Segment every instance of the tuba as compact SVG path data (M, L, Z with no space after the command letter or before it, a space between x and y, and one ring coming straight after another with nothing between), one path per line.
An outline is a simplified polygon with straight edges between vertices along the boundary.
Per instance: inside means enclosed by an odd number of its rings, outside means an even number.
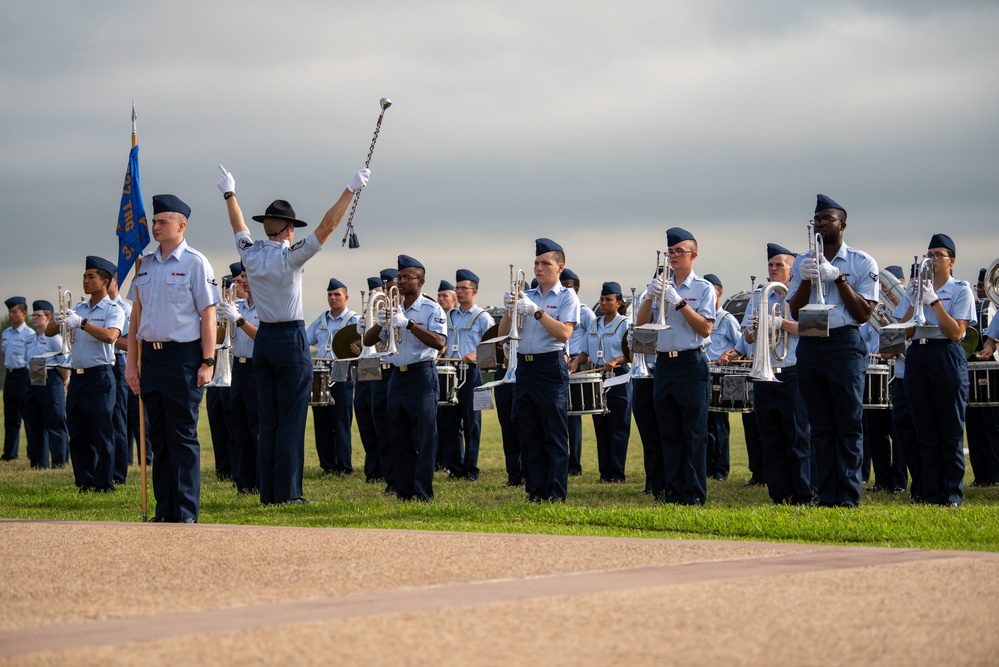
M516 383L516 378L518 343L521 339L520 332L523 326L523 317L518 311L516 302L524 290L526 283L526 275L523 270L519 270L514 274L513 265L510 265L510 292L515 301L511 315L510 330L508 335L509 347L507 358L507 370L503 379L504 383Z
M789 317L789 308L787 302L787 286L775 281L767 284L763 289L759 297L757 328L753 349L753 361L748 380L756 382L773 382L777 381L772 364L772 358L781 361L787 356L788 333L780 329L771 330L770 315L778 315L785 319ZM770 295L776 292L780 299L770 309L762 304L769 304Z
M58 306L62 321L60 328L60 333L62 340L62 347L61 354L67 358L72 353L73 333L65 323L65 319L68 315L70 307L72 304L72 295L69 290L63 291L61 285L58 285Z
M224 339L222 343L216 345L216 360L214 376L210 382L204 386L209 387L230 387L232 374L232 348L233 324L228 320L223 320ZM235 306L235 284L221 288L221 298L223 303Z
M986 271L984 282L984 289L988 299L983 304L979 318L979 324L984 332L988 325L995 316L998 308L999 310L999 258L995 258Z

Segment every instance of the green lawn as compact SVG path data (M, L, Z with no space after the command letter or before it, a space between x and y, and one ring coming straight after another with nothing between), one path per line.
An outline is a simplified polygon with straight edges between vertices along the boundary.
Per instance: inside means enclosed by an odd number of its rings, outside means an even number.
M203 409L200 424L202 447L201 523L350 527L675 538L755 540L938 549L999 550L999 488L968 489L963 507L956 509L910 505L907 495L866 494L859 509L810 509L772 506L763 488L743 486L749 477L740 415L732 415L732 474L726 483L710 480L706 507L654 506L641 492L644 485L641 444L634 430L627 465L628 481L623 484L598 484L595 447L590 417L584 417L583 476L570 478L567 502L563 505L527 504L523 488L507 488L496 411L484 412L480 480L475 483L436 477L434 503L403 503L382 493L383 486L365 483L362 469L363 455L355 430L353 465L356 473L348 477L321 477L312 437L311 414L307 433L304 490L310 506L261 506L256 498L238 495L229 483L217 482L207 420ZM131 469L128 483L113 494L77 494L70 469L41 471L28 469L23 433L19 460L0 464L0 518L136 521L141 520L138 466ZM149 488L150 516L155 505Z

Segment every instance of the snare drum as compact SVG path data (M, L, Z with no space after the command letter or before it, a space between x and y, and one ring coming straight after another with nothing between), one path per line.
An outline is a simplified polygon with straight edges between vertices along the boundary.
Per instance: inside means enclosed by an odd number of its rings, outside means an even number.
M727 412L748 413L753 412L753 386L748 380L752 368L739 366L709 366L711 383L711 402L709 406L709 412Z
M458 403L458 370L455 366L447 365L438 365L436 368L437 372L440 392L438 403L439 406L456 406Z
M967 363L970 381L968 407L992 407L999 406L999 361L973 361Z
M572 416L588 414L606 414L608 411L605 404L602 386L602 375L598 373L570 376L568 398L569 398L568 415Z
M891 394L889 386L890 372L889 366L885 364L870 364L867 368L865 378L865 387L863 403L863 409L889 409L891 405Z
M313 376L310 401L309 406L325 406L332 405L333 401L330 390L330 375L333 359L313 359Z

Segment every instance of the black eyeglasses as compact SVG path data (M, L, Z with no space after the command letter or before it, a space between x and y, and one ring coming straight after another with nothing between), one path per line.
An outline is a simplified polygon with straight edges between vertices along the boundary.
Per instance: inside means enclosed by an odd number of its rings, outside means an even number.
M415 280L419 279L415 276L409 275L398 275L395 279L397 283L402 283L407 282L411 280Z
M925 257L934 260L939 260L945 258L950 258L950 255L948 253L936 252L934 253L926 253Z

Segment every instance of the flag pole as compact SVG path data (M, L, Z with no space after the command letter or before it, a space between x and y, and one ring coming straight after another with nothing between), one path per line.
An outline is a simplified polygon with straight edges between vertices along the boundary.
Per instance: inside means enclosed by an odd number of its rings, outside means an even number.
M146 440L144 404L140 385L138 414L139 424L139 447L141 490L141 513L143 522L148 521L148 498L146 456L147 445ZM132 119L131 146L134 150L137 145L136 113L134 100L132 100ZM137 368L141 382L141 345L136 338ZM136 273L138 273L141 262L141 255L136 258Z

